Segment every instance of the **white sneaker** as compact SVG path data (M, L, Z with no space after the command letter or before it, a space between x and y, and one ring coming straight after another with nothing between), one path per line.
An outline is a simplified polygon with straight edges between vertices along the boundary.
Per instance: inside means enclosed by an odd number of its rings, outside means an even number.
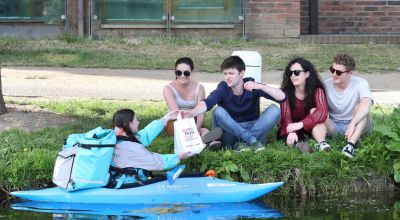
M320 151L330 152L331 150L331 146L327 143L325 141L321 141L321 142L315 145L315 148Z

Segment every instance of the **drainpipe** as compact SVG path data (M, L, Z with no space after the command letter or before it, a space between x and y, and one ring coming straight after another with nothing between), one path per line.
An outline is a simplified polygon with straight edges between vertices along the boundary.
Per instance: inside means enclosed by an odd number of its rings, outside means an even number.
M310 7L310 34L313 35L318 35L319 30L318 29L318 0L311 0L309 1Z
M171 17L170 12L171 14L170 10L171 6L171 2L170 0L166 0L167 11L166 12L166 20L167 32L167 36L170 36L170 34L171 30L170 32Z
M78 36L80 37L84 37L84 27L83 10L83 0L78 0Z
M90 39L93 39L93 35L92 37L93 31L93 0L89 0L89 9L88 24L89 28L88 29L88 35Z
M246 0L242 0L242 17L238 19L242 20L242 40L246 40L247 39L246 22L246 14L247 6L247 2Z
M69 11L68 3L69 5L69 0L65 0L65 10L64 21L65 19L64 27L64 31L65 33L69 33L69 14L68 9Z

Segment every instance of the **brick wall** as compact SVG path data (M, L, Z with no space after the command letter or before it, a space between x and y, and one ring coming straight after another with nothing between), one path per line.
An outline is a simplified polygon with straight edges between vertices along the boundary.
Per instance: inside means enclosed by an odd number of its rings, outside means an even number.
M309 34L310 32L310 12L309 8L310 6L309 4L310 0L301 0L300 3L300 34Z
M300 0L248 0L247 5L247 31L250 37L261 38L283 38L298 37L300 33Z
M400 0L395 0L389 1L377 0L373 1L369 0L319 0L319 8L318 25L320 34L400 34ZM309 34L309 24L307 24L309 17L305 16L301 16L301 34ZM307 0L303 0L305 5L308 0Z

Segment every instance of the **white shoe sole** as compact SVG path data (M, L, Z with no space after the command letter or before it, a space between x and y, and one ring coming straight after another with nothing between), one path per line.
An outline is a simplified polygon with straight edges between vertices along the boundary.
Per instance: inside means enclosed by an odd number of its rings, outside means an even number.
M255 153L265 150L265 147L260 147L262 148L258 148L256 151L255 149Z
M347 152L343 151L341 152L346 156L350 158L354 158L354 156Z
M331 152L329 151L331 151L331 147L323 147L325 148L320 148L319 151Z

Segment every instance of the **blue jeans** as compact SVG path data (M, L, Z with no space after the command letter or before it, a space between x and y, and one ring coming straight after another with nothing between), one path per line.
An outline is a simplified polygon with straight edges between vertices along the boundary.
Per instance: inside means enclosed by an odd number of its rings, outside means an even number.
M280 117L280 109L275 105L271 105L267 107L258 119L254 121L242 122L236 122L231 116L225 109L221 107L217 107L213 112L212 117L212 127L221 127L224 131L222 138L222 144L228 147L233 148L236 142L240 140L248 144L251 144L258 140L265 144L267 135L269 134L278 121Z

